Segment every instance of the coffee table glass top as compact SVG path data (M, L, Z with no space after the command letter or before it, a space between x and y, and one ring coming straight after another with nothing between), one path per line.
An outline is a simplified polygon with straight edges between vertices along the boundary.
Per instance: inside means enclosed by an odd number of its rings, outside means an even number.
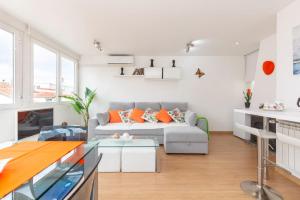
M159 147L159 142L155 139L154 138L148 139L133 139L129 140L119 139L108 138L100 139L94 138L91 140L96 140L98 143L98 147Z

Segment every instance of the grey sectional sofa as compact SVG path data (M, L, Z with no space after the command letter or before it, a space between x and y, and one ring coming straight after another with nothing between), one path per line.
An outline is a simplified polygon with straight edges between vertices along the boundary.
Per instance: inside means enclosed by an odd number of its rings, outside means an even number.
M186 112L185 123L177 123L173 122L169 123L135 123L131 124L121 123L103 123L103 119L92 118L89 121L88 127L89 137L96 135L101 138L105 138L109 137L115 133L122 133L126 132L139 138L156 138L160 144L164 144L166 153L197 153L208 154L208 137L205 130L207 130L206 123L202 120L195 118L196 114L188 109L188 103L184 102L110 102L108 110L126 110L136 108L142 109L144 110L148 108L158 111L162 108L169 110L177 108L183 112ZM97 114L98 116L103 114Z

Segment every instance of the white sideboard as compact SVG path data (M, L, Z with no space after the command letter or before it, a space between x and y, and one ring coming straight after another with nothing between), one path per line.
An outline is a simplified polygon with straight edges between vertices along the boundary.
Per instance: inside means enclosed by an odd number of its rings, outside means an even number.
M234 124L237 123L244 125L245 125L249 126L251 122L251 117L248 115L247 115L244 113L234 111L234 120L233 118ZM233 134L238 137L245 140L250 140L250 134L237 128L234 125L233 127Z

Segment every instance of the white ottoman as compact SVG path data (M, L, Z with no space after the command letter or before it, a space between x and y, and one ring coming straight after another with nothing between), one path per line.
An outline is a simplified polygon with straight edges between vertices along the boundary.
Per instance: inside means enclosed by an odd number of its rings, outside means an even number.
M98 172L120 172L121 166L121 154L122 148L114 147L99 147L98 150L98 154L103 153L102 158L98 166Z
M156 151L155 147L123 147L122 152L122 172L155 172L156 170Z

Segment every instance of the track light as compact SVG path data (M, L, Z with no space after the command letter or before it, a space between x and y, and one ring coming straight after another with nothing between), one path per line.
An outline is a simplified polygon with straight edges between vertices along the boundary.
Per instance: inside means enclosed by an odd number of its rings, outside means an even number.
M95 48L99 50L101 53L103 51L103 47L102 49L101 44L99 41L95 40L94 39L94 43L93 43Z
M185 49L186 53L189 53L192 47L195 47L203 43L203 40L194 40L192 41L191 41L186 44L186 48Z

